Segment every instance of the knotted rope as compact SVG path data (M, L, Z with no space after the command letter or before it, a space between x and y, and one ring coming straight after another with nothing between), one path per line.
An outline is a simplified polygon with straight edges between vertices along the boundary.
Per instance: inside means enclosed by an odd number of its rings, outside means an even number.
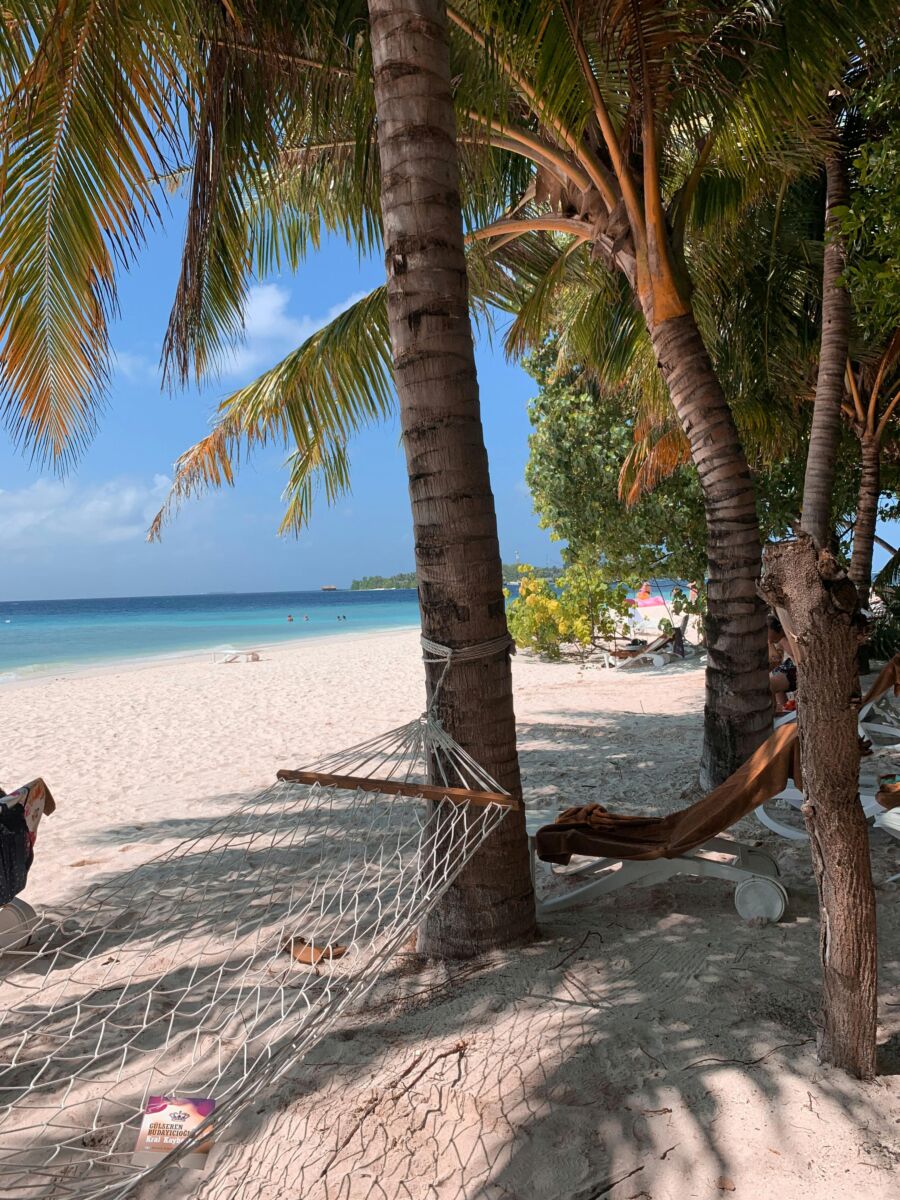
M422 635L420 639L423 650L423 661L427 664L437 664L443 662L444 666L435 686L429 705L427 716L431 714L435 706L443 684L452 664L456 662L468 662L506 652L515 653L515 641L508 632L499 637L464 647L454 648L433 641Z

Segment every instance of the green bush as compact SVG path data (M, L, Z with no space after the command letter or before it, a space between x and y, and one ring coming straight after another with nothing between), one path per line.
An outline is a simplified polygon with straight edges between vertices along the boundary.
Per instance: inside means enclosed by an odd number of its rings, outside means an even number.
M633 615L624 585L607 583L600 568L573 564L560 573L555 582L536 577L528 565L519 566L520 584L517 596L512 600L508 591L507 619L510 631L518 647L530 649L549 660L559 660L567 646L583 660L587 659L600 643L612 638Z

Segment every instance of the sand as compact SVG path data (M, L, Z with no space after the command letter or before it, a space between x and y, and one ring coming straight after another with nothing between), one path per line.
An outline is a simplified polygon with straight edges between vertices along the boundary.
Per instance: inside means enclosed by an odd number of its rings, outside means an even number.
M626 892L546 920L533 946L464 964L429 966L410 951L400 956L370 998L233 1127L207 1177L185 1172L182 1194L220 1200L410 1197L416 1200L683 1200L728 1194L785 1200L896 1196L900 1146L900 923L897 885L879 885L882 1072L877 1083L865 1087L816 1064L814 1038L818 999L816 906L806 847L770 835L750 819L735 832L775 854L792 897L788 918L776 927L752 928L737 918L728 883L678 879L660 887ZM298 766L409 718L422 708L423 688L415 634L401 631L268 648L259 663L214 664L205 656L7 685L0 689L0 784L9 787L41 773L55 792L60 808L42 827L26 898L42 909L58 908L91 883L146 860L181 839L193 819L223 814L270 782L280 766ZM527 804L540 810L592 799L624 811L670 811L695 798L703 691L703 671L697 662L619 672L540 663L520 654L515 662L516 703ZM876 830L871 839L874 876L881 882L898 869L898 844ZM878 755L900 768L900 756Z

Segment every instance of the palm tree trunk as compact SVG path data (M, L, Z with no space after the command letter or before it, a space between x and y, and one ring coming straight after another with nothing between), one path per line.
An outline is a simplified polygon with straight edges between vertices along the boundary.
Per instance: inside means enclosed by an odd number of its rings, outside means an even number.
M870 1079L875 1073L877 1014L877 957L876 910L866 823L858 795L859 745L857 732L858 682L856 671L857 632L852 619L856 605L855 591L828 550L818 552L811 537L802 535L795 541L767 547L763 584L768 602L785 610L802 655L798 662L798 721L804 793L803 813L808 832L820 907L820 958L823 981L823 1020L819 1036L819 1058L861 1078Z
M656 324L648 313L647 323L660 368L674 406L688 438L704 496L708 542L708 612L706 620L707 659L704 740L700 774L705 787L715 787L741 765L770 732L772 710L769 689L764 608L756 592L761 568L761 544L753 483L732 416L691 312Z
M368 0L380 160L389 322L413 517L421 623L427 638L457 649L503 636L507 631L495 512L483 435L469 309L444 0ZM534 933L534 907L523 812L511 812L458 879L420 932L420 950L441 957L467 957L494 946L524 941ZM514 796L521 797L509 652L451 666L441 690L438 713L449 733ZM431 695L441 669L428 666L428 688Z
M868 607L872 573L872 567L878 504L880 493L880 444L877 438L865 435L861 438L861 460L862 470L854 530L851 562L849 574L856 585L862 607Z
M820 548L828 545L835 466L841 423L841 406L844 390L844 376L849 344L850 300L848 290L838 281L845 267L845 251L837 208L849 204L849 184L843 151L839 147L826 158L825 238L822 301L822 330L817 381L804 484L802 508L802 528L813 536Z

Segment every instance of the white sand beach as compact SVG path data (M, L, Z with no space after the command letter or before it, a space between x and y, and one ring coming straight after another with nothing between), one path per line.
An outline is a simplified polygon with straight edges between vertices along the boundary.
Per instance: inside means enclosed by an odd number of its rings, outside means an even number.
M818 997L816 900L806 845L782 841L748 818L733 833L775 855L792 899L786 920L756 928L739 920L726 882L678 879L651 889L626 891L545 921L533 946L462 964L429 965L410 951L399 955L367 1001L239 1121L216 1151L216 1171L184 1174L184 1194L211 1200L394 1200L689 1200L734 1194L758 1200L885 1200L896 1195L900 1148L900 887L882 882L900 867L900 844L876 830L870 839L879 906L881 1076L868 1087L816 1064L814 1040ZM207 657L107 668L4 686L0 692L0 784L8 788L41 774L55 794L59 809L42 824L25 898L43 912L60 912L73 896L177 844L191 820L223 814L272 781L278 767L299 767L413 717L423 706L423 678L417 636L405 630L267 648L258 662L214 663ZM543 811L595 800L619 811L666 813L693 801L702 728L703 670L696 661L620 673L541 663L520 654L513 663L526 803ZM174 1194L148 1185L146 1197ZM900 755L877 754L900 769Z

